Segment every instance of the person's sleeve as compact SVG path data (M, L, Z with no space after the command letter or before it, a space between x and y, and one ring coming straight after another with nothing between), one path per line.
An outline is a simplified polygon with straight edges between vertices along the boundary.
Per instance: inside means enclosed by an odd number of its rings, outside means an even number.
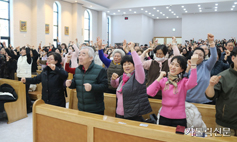
M91 84L92 88L91 89L92 92L105 92L107 90L108 86L107 74L105 69L103 68L102 68L97 78L97 83Z
M37 60L38 58L38 52L35 50L33 50L33 56L34 60Z
M198 84L197 81L197 69L191 69L191 73L189 77L189 78L185 84L186 90L189 90L193 88Z
M66 63L65 66L65 70L70 73L75 74L75 68L71 68L69 67L69 63Z
M59 73L60 78L65 81L68 77L68 73L62 68L60 68L56 66L55 71L58 75Z
M143 84L145 80L145 74L144 70L143 65L137 53L135 52L137 51L133 51L132 53L132 57L134 62L135 70L135 77L137 81L141 84Z
M102 49L97 52L99 52L99 56L100 60L104 63L104 65L108 68L111 62L112 61L104 56L103 49Z
M112 76L111 79L111 85L113 88L117 88L119 84L119 80L120 78L119 76L116 80L112 80Z
M127 55L131 55L131 52L128 52Z
M76 83L74 77L72 80L71 86L68 88L72 89L75 89L76 87Z
M147 88L147 94L152 97L154 97L161 88L160 83L163 79L162 78L159 82L156 80L148 87Z
M31 59L30 50L31 49L27 48L26 49L27 62L29 64L31 64Z
M213 100L219 97L221 92L222 92L222 87L221 78L219 81L214 87L215 94L214 95L212 98L208 97L205 93L205 95L208 99Z
M77 58L79 55L80 51L78 47L78 45L77 47L75 43L73 46L73 47L75 51L76 54L75 55Z
M210 58L206 61L206 64L205 64L209 71L210 70L214 67L214 66L217 60L217 52L216 47L212 47L214 48L210 48L210 52L211 54Z
M223 71L230 68L230 65L226 63L223 63L222 61Z
M151 66L152 60L143 61L142 63L143 64L143 67L144 69L149 70L150 66ZM141 59L141 58L140 58ZM142 60L141 61L142 61Z
M224 62L225 63L228 61L224 60L225 52L222 52L221 55L220 60Z
M174 44L173 51L174 56L176 56L181 55L179 50L176 44L175 46ZM172 58L169 58L168 60L168 64L169 66Z
M41 74L37 75L36 77L32 78L26 78L26 83L24 84L39 84L41 81Z
M47 61L46 60L42 60L40 57L39 63L43 65L46 65Z

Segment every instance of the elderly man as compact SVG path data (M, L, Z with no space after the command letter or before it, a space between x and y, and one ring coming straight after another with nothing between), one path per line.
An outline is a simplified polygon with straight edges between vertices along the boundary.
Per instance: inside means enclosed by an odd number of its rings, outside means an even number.
M80 111L84 111L92 113L104 115L104 111L105 107L104 106L104 99L103 92L105 92L106 91L108 87L107 76L105 69L98 65L94 63L94 50L90 47L85 47L87 46L83 47L82 48L79 55L79 67L76 68L75 73L73 80L67 80L66 82L66 86L72 88L70 89L75 89L75 87L77 91L78 103L78 108Z
M234 45L232 41L228 41L226 47L226 48L228 51L223 52L221 55L221 59L224 63L228 62L230 66L233 62L231 58L231 56L226 56L226 52L232 52L234 47ZM224 59L227 58L227 60Z

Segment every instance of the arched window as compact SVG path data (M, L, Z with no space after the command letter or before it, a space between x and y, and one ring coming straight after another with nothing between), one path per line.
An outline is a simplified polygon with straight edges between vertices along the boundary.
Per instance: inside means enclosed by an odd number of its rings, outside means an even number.
M1 42L5 42L7 47L9 46L10 42L10 0L0 0L0 40Z
M109 47L109 42L110 44L109 40L110 38L109 37L109 32L110 34L109 29L110 24L109 17L107 17L107 44Z
M90 30L91 30L90 27L90 20L91 16L88 10L87 9L84 13L84 42L89 43L90 41L90 33L91 35Z
M59 33L58 35L59 31L58 33L58 28L59 14L59 10L58 5L55 1L53 7L53 34L54 46L57 47L57 43L58 45L57 40Z

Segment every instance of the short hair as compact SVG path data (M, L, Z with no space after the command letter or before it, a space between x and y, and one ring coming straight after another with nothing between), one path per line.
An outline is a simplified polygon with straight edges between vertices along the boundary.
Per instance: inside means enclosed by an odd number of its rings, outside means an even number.
M21 51L22 50L26 50L26 47L24 46L19 50Z
M187 59L183 56L181 56L177 55L179 56L175 56L171 59L171 63L174 59L177 59L177 61L182 69L183 69L183 72L182 73L184 74L187 68Z
M54 60L57 61L58 61L56 65L57 66L59 66L61 64L62 60L61 55L58 53L54 52L50 52L48 55L48 57L52 55L54 56Z
M121 63L122 67L125 62L130 62L134 65L133 59L131 55L126 55L122 58Z
M237 46L235 47L234 47L233 51L231 53L231 57L234 56L236 57L237 55Z
M136 53L140 52L143 53L143 51L144 50L140 49L136 51L138 52Z
M93 48L91 47L85 46L81 48L81 50L84 49L88 49L88 53L89 57L90 57L94 58L91 60L94 60L95 53Z
M115 53L119 53L121 56L122 59L125 55L125 52L123 50L119 49L115 49L112 54L112 58L113 57Z
M146 43L144 46L148 46Z
M221 50L219 48L215 48L217 49L217 54L220 60L221 54Z
M67 47L68 46L64 43L62 43L61 46L64 45L65 47L66 49Z
M205 52L203 48L198 47L193 50L193 55L196 50L201 50L202 51L204 55L203 57L205 60L206 54L205 56Z
M230 43L234 44L233 43L231 40L227 42L226 45L229 43Z
M55 51L58 49L61 54L61 49L60 48L56 48Z
M162 50L164 55L166 55L168 51L168 48L164 45L159 45L154 49L154 53L158 52L156 51L158 50Z

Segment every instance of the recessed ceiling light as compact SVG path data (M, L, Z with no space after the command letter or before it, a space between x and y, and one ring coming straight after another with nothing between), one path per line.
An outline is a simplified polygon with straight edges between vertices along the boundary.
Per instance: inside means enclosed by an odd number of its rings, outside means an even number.
M143 8L140 9L143 10Z
M198 9L203 9L201 7Z
M159 10L156 11L159 12Z
M165 17L168 19L170 17Z
M184 12L187 13L187 11Z
M179 16L176 17L179 18Z
M201 5L198 5L199 8Z
M181 7L184 8L184 6Z
M150 12L149 15L151 14Z
M147 13L149 11L144 11Z
M165 14L162 15L165 16Z
M237 2L233 3L236 4L237 4Z
M233 10L233 8L230 9Z
M92 7L92 5L89 6Z
M117 11L120 12L120 10Z
M109 13L110 13L110 11L106 11Z
M173 11L170 13L175 13Z
M174 15L176 15L175 12Z
M170 8L168 7L167 5L166 9Z
M214 7L217 9L219 7Z
M123 12L123 14L126 14L126 12Z
M152 9L157 9L155 7Z
M234 7L235 7L235 5L231 6Z
M129 9L129 11L132 11L132 9Z
M136 13L136 11L133 12Z
M159 13L162 14L162 12Z
M159 17L156 18L159 19Z
M154 15L155 14L151 15L154 16Z
M217 6L219 4L214 4Z
M112 13L115 15L117 13Z
M182 9L185 11L187 9Z
M171 9L168 10L171 11Z
M202 12L202 10L198 11L201 12Z
M217 9L214 10L217 11Z
M77 2L76 0L75 2Z

